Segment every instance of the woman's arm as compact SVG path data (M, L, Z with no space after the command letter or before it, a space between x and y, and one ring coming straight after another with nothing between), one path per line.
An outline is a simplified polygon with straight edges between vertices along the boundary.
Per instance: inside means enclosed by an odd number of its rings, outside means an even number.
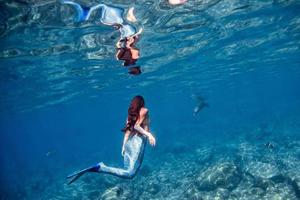
M125 145L128 140L130 133L130 131L129 130L125 130L125 132L122 146L122 150L121 153L123 157L125 153ZM128 122L128 117L126 120L126 125Z
M125 153L125 145L128 140L130 133L129 129L128 131L127 129L126 132L125 131L123 142L122 149L121 153L123 157Z
M156 141L153 135L149 132L145 130L139 125L136 124L134 127L134 129L141 133L142 134L143 134L148 137L149 141L149 143L153 146L155 146L156 142Z
M150 132L149 123L149 117L148 115L144 122L144 130L148 132Z
M148 110L145 110L145 111L141 116L139 120L138 120L134 126L134 129L148 137L149 141L149 143L153 146L155 145L156 141L154 137L149 131L149 125L147 121L146 123L147 120L148 121ZM143 128L140 126L145 120L146 124L145 122L144 128Z
M150 131L149 133L149 127L148 130L145 130L145 129L141 127L141 124L145 122L145 120L147 120L148 115L148 111L149 110L145 109L140 113L140 116L138 120L138 122L137 120L134 126L134 129L141 133L142 134L146 135L148 138L150 134L151 135Z

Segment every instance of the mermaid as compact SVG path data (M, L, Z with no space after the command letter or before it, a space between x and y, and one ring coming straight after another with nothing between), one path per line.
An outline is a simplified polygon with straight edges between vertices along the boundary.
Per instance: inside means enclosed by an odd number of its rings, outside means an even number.
M71 180L67 183L70 184L72 183L84 174L88 172L92 172L108 174L127 179L131 179L135 176L141 165L143 160L144 153L146 142L147 137L151 146L155 146L156 142L155 138L149 131L149 119L148 110L145 106L144 98L138 95L133 98L131 102L128 110L128 114L125 127L121 130L124 132L124 137L121 154L124 158L124 167L122 168L111 167L106 165L102 162L99 163L94 166L78 171L66 177Z

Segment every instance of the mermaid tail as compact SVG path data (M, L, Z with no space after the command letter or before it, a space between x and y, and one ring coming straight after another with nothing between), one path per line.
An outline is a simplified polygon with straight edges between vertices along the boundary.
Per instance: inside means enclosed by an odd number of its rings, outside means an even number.
M119 8L111 6L108 6L104 4L99 4L92 7L85 7L75 2L68 0L60 0L61 3L73 6L75 9L77 14L76 18L76 22L80 22L88 20L93 12L94 11L98 9L101 9L101 16L100 20L103 24L111 26L117 25L121 25L119 30L121 34L121 38L124 38L132 36L136 34L137 34L137 32L135 28L131 25L125 23L123 18L124 10L124 9Z
M68 186L69 185L75 181L87 172L96 172L100 173L109 174L122 178L131 179L135 176L141 165L143 160L144 153L146 142L146 137L142 135L138 134L137 134L130 136L126 143L125 148L124 162L124 166L123 168L119 168L107 166L103 163L101 162L94 166L76 172L66 177L71 180L68 182Z
M61 0L60 2L63 4L67 4L73 6L77 12L76 21L79 22L88 20L90 16L93 12L94 11L98 9L102 9L102 12L100 21L104 24L109 25L122 24L124 23L123 16L124 10L119 8L114 7L105 5L106 4L99 4L92 7L85 7L75 2L68 0Z
M75 181L79 178L84 174L87 172L99 172L100 166L100 164L98 164L95 166L89 167L79 171L77 171L67 176L67 179L72 179L68 182L68 186L69 185Z
M67 4L73 6L75 9L77 14L76 19L77 22L80 22L88 20L90 16L93 11L99 8L101 8L105 6L104 4L99 4L95 6L88 8L90 7L85 7L75 2L67 0L61 0L60 2L63 4Z

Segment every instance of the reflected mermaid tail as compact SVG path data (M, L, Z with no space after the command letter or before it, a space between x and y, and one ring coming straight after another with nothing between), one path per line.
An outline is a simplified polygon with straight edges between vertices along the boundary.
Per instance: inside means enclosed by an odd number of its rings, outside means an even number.
M63 4L67 4L73 6L75 9L77 14L76 19L77 22L80 22L88 20L92 12L97 9L105 7L105 5L103 4L99 4L95 6L88 8L90 7L85 7L75 2L67 0L61 0L60 2Z
M98 164L95 166L89 167L79 171L77 171L67 176L67 179L72 179L68 182L68 186L69 185L75 181L87 172L99 172L100 168L100 164Z
M124 23L123 16L124 10L119 8L114 7L105 5L106 4L98 4L92 7L85 7L75 2L67 0L61 0L60 2L63 4L67 4L73 6L75 9L77 13L77 16L76 21L79 22L88 20L89 18L93 12L94 11L98 9L102 9L101 17L100 21L104 24L109 25L113 25L120 24L120 25Z
M101 9L101 16L100 20L103 24L111 26L118 25L121 27L119 29L121 34L121 38L124 38L132 36L136 34L137 34L137 32L135 28L131 25L125 23L123 18L124 10L124 9L119 8L111 6L108 6L104 4L99 4L92 7L85 7L75 2L68 0L60 0L61 3L64 4L70 5L75 8L77 14L76 18L76 22L80 22L88 20L93 12L98 9Z

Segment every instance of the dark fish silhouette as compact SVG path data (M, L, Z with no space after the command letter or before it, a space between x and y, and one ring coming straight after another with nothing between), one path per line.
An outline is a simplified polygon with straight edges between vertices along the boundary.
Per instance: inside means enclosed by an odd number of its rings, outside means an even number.
M195 108L194 109L193 114L195 115L199 112L204 108L206 107L210 107L208 103L206 102L204 98L198 95L194 95L192 96L196 99L197 103Z
M268 142L264 145L269 149L273 149L274 148L274 144L272 142Z

